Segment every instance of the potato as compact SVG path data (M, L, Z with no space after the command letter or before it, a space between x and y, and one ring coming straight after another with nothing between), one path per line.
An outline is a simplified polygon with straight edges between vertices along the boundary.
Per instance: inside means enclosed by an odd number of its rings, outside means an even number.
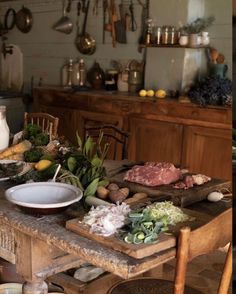
M133 198L137 199L135 200L147 198L148 196L148 194L143 192L138 192L140 193L136 193L131 197Z
M126 199L129 195L129 188L125 187L118 190L123 193L126 197Z
M109 190L102 186L99 186L97 189L97 195L100 199L104 199L108 198Z
M107 188L109 191L118 191L119 190L119 186L118 185L114 183L110 183Z
M119 190L117 191L110 191L109 194L109 199L114 203L118 202L120 203L125 200L127 196Z

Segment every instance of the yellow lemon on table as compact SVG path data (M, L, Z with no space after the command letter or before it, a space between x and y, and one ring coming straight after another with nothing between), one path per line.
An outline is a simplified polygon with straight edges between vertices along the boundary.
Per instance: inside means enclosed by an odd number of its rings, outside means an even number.
M149 97L153 97L155 93L153 90L148 90L147 93L148 98Z
M49 167L52 163L52 161L45 159L40 160L38 163L35 164L35 169L39 171L41 171Z
M139 91L139 96L141 97L145 97L147 95L147 91L144 89L143 89Z
M165 98L166 96L166 91L161 89L160 89L156 91L155 96L158 98Z

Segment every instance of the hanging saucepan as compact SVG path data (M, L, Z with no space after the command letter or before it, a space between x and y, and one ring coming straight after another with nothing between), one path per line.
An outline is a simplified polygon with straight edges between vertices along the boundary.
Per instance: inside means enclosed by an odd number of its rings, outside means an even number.
M80 53L87 55L92 55L96 50L96 42L94 38L89 35L86 31L86 27L88 12L89 10L90 0L88 0L86 9L85 14L85 16L82 31L83 32L79 35L78 35L75 41L75 44Z
M23 6L16 14L16 25L19 30L24 33L28 33L31 29L33 24L33 17L31 11L27 8Z
M6 11L4 18L4 27L6 30L10 30L14 28L16 21L16 13L14 9L10 8Z

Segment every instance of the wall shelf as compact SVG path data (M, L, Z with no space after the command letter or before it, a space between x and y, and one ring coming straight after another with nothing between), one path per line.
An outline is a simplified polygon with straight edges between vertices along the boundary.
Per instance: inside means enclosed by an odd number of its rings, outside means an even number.
M179 48L196 49L209 48L209 44L208 46L200 45L196 47L186 46L182 46L178 44L170 45L169 43L168 45L164 44L159 44L161 45L155 44L146 45L144 44L139 44L140 48Z

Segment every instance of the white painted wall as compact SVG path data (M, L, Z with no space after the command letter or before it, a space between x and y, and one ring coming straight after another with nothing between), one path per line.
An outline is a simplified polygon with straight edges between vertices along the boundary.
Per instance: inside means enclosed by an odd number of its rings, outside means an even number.
M71 57L72 59L84 58L88 68L90 68L95 60L99 62L102 68L106 69L111 67L111 60L115 59L125 62L131 59L143 60L143 54L140 54L137 49L138 38L140 34L141 6L137 4L137 0L133 0L135 7L135 14L139 29L135 32L128 32L127 36L128 44L117 44L116 48L112 47L110 34L106 32L106 42L102 45L102 1L99 0L99 16L92 16L92 9L94 0L91 0L91 7L88 19L88 26L87 31L97 40L97 50L95 54L91 56L87 56L81 55L75 47L74 42L76 35L76 29L69 36L53 30L52 25L62 16L62 0L16 0L14 1L6 1L0 3L0 20L2 20L7 9L11 7L18 11L23 4L32 10L34 19L34 24L32 29L28 34L23 34L16 27L7 34L8 42L19 45L24 55L24 69L25 91L29 88L31 77L34 76L35 86L39 83L40 76L43 80L43 85L48 84L60 84L61 69L66 60ZM193 19L198 16L201 16L205 10L205 16L211 15L215 15L216 19L215 23L209 30L212 45L225 55L229 70L227 75L231 78L232 72L232 25L231 21L232 15L232 0L150 0L150 16L160 25L178 25L182 22ZM157 77L163 75L163 70L165 70L168 60L163 60L160 51L153 49L152 54L153 62L149 62L146 69L151 75ZM76 1L74 1L70 15L69 15L75 24L76 18ZM203 72L207 61L203 58L200 68ZM157 66L155 62L158 58L162 59L162 66ZM171 51L169 60L176 51ZM122 0L127 4L130 0ZM165 51L164 55L169 54ZM185 3L189 3L188 7Z
M106 39L105 44L102 44L102 19L103 15L102 10L102 0L99 1L99 7L98 16L93 16L92 10L95 0L91 0L87 26L87 31L96 39L97 45L97 51L92 56L87 56L80 54L74 44L77 32L75 27L71 34L67 35L56 31L52 29L53 24L62 16L62 0L20 0L18 1L9 1L0 3L0 16L2 21L5 13L8 8L14 8L17 12L23 4L31 10L33 14L34 22L32 29L29 33L25 34L19 31L16 27L7 34L8 42L19 45L24 55L24 71L25 89L29 87L31 78L33 75L36 86L41 76L43 79L43 84L53 84L59 85L61 78L61 69L65 62L70 58L77 59L84 58L88 68L92 66L95 60L99 62L101 66L104 70L111 67L111 60L119 60L125 63L129 60L133 59L142 60L144 55L138 52L137 40L140 34L141 6L134 0L134 9L139 29L135 32L127 31L127 44L117 44L115 49L112 46L110 33L106 31ZM75 25L76 21L76 0L72 5L72 10L69 16ZM83 13L79 20L81 29L83 18ZM130 2L125 0L124 3ZM117 5L120 2L116 1Z

